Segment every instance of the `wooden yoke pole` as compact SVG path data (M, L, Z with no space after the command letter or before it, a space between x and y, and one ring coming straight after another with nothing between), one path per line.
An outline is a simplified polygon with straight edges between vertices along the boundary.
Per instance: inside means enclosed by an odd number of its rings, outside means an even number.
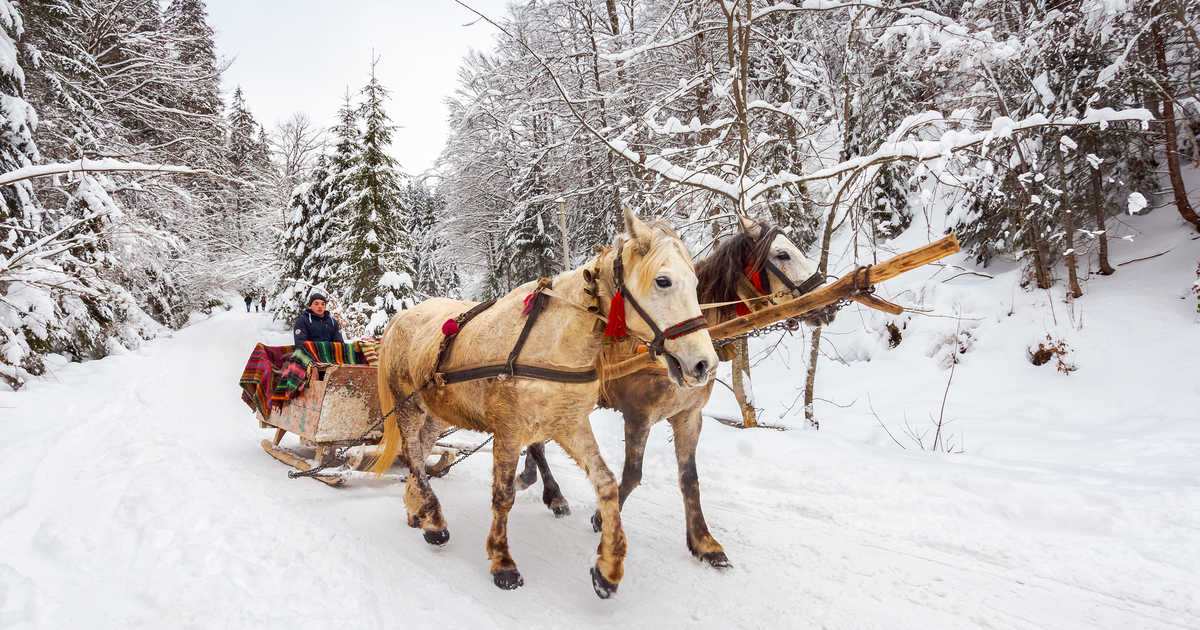
M860 283L871 285L888 280L909 271L958 252L960 248L956 236L949 235L919 248L898 255L886 261L869 267L869 271L852 271L834 282L798 297L722 323L707 329L714 340L734 337L833 303L839 300L865 296L854 292L866 286L855 287L855 273ZM603 369L601 377L606 380L620 378L654 365L648 354L641 354ZM894 313L894 305L880 299L855 299L864 305Z

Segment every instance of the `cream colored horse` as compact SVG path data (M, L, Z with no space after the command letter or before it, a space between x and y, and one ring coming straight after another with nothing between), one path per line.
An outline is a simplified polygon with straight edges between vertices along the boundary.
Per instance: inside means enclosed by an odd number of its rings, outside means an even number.
M440 546L450 537L423 463L438 432L445 424L493 433L493 521L486 545L494 581L499 588L512 589L524 584L507 544L507 517L513 503L516 466L523 446L553 438L583 469L596 490L603 523L598 562L592 570L593 587L602 599L613 595L622 576L626 543L621 525L616 478L602 460L588 418L599 397L599 379L576 384L508 376L443 385L431 384L417 392L415 406L401 406L385 425L382 454L374 469L379 473L390 464L401 444L410 469L405 497L409 526L422 528L427 542ZM517 362L561 369L585 369L596 365L603 345L596 318L581 307L591 302L588 277L594 277L600 293L610 297L614 289L614 258L621 255L627 296L636 300L653 324L631 309L626 313L629 333L649 340L659 330L700 316L695 270L685 246L669 228L644 223L625 210L626 233L615 245L580 268L557 275L553 282L553 296L533 328ZM428 381L437 361L444 323L471 308L475 303L432 298L392 317L379 345L379 398L385 414ZM440 372L505 362L524 325L524 300L537 286L531 282L511 292L463 326ZM673 381L683 388L702 388L709 384L718 361L709 336L703 328L666 341L659 361L669 369Z
M702 425L702 410L711 395L712 385L701 388L681 388L674 385L667 375L648 370L605 382L602 405L621 411L625 424L625 461L619 489L619 502L622 506L641 482L643 457L651 426L666 419L672 428L678 468L678 480L683 498L687 549L698 559L720 569L731 566L723 547L709 532L701 506L699 480L695 456ZM757 271L759 291L791 290L802 293L816 288L824 282L815 265L779 230L743 217L739 232L719 245L712 255L697 264L699 298L705 303L726 303L740 299L755 310L768 304L747 276L747 270ZM568 505L550 471L542 444L532 444L529 448L525 467L518 484L522 489L536 481L539 471L543 481L543 501L558 516L569 513ZM728 305L708 310L705 314L713 325L736 317L735 305ZM627 341L605 350L617 361L634 354L638 344ZM821 312L813 315L814 323L826 323L833 313ZM607 516L597 512L593 517L593 524L599 531Z

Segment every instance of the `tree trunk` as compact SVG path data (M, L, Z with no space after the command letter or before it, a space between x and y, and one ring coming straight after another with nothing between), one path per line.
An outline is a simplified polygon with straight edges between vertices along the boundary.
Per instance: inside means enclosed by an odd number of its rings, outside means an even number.
M813 328L810 338L810 352L804 396L805 403L804 410L806 420L813 429L820 429L820 422L815 416L813 405L815 390L815 379L822 329L819 325Z
M755 403L753 392L753 387L750 377L749 357L747 340L744 338L734 342L734 356L732 362L732 389L741 410L743 422L743 428L752 428L757 427Z
M813 406L815 391L815 381L819 351L819 346L822 327L818 325L813 329L811 337L811 346L806 378L804 398L804 410L806 421L814 428L819 429L819 422L815 417ZM822 237L821 254L818 266L818 271L823 274L827 274L829 251L836 211L836 203L830 210L827 218Z
M1033 242L1034 267L1038 289L1049 289L1052 285L1052 281L1048 263L1049 255L1047 246L1041 234L1040 226L1035 225L1031 235Z
M1068 294L1074 298L1082 297L1083 293L1079 285L1074 240L1075 222L1069 194L1070 183L1067 178L1065 168L1065 161L1061 147L1057 152L1060 185L1062 186L1061 203L1062 208L1066 250L1064 257L1068 273Z
M1101 184L1101 176L1099 167L1090 168L1091 201L1096 228L1099 233L1098 237L1099 245L1099 273L1106 276L1115 273L1115 269L1110 264L1108 258L1108 246L1106 228L1106 222L1103 207Z
M1169 78L1165 54L1165 45L1158 20L1153 20L1151 29L1155 57L1160 75L1162 93L1162 122L1164 129L1165 147L1169 176L1176 206L1182 218L1190 223L1200 232L1200 218L1191 207L1188 201L1180 170L1176 121L1174 113L1174 98L1169 88Z

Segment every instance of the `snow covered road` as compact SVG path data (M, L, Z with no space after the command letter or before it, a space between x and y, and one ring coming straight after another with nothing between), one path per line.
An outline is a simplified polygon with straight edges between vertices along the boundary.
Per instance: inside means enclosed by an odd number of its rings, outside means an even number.
M1097 389L1095 361L1031 404L1017 403L1041 372L1027 364L996 380L987 338L960 368L951 401L968 448L959 456L901 449L889 440L861 401L851 409L830 411L820 432L801 429L802 419L785 419L794 431L741 431L710 421L701 440L699 462L706 517L736 568L722 573L693 561L686 549L670 434L661 424L650 436L643 482L623 511L629 546L625 578L614 600L597 600L588 580L597 540L587 520L595 504L589 485L556 445L547 450L574 513L557 521L540 503L540 487L519 495L509 523L511 546L527 585L508 593L493 587L483 546L490 517L490 458L483 452L434 483L450 525L451 542L437 550L404 525L401 485L358 482L344 490L287 478L284 468L257 445L266 436L240 399L236 379L254 341L288 342L262 315L223 312L125 355L57 367L52 376L0 397L0 626L71 628L327 628L364 624L392 627L454 627L1137 628L1200 628L1200 463L1200 425L1179 415L1196 409L1200 391L1178 372L1195 371L1194 347L1141 376L1163 387L1126 390L1117 409ZM823 396L847 401L868 377L899 381L874 392L873 405L888 424L911 411L937 409L946 373L914 348L906 355L825 368ZM798 342L758 372L761 404L778 412L793 398L801 354ZM609 466L619 472L623 450L619 417L599 410L592 418ZM727 414L734 405L721 393L710 407ZM988 404L953 406L965 396ZM1143 414L1114 420L1127 407Z

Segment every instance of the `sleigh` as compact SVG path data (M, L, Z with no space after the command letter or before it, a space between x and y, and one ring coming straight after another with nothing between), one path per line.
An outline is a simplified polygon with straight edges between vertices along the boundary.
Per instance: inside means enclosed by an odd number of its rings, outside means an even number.
M378 397L376 367L372 365L342 365L317 363L307 387L296 397L266 417L258 410L256 416L262 429L275 429L274 438L261 440L261 447L274 458L296 469L288 474L293 477L308 476L332 486L342 486L348 479L368 477L365 471L375 454L375 447L382 437L382 416ZM440 442L434 451L440 458L427 468L433 474L437 474L451 463L458 454L459 446ZM287 448L280 445L283 438L289 431L299 438L301 448ZM400 480L404 475L384 475L383 479Z
M333 465L336 451L342 447L361 447L376 444L382 437L375 366L317 364L306 388L296 397L265 418L260 410L255 412L261 427L276 429L273 440L263 439L261 445L265 451L280 461L302 471ZM297 435L302 446L312 452L303 452L279 446L283 438L289 432ZM347 477L339 471L326 475L318 474L310 476L330 485L341 485ZM353 449L343 469L358 469L361 465L365 448Z

